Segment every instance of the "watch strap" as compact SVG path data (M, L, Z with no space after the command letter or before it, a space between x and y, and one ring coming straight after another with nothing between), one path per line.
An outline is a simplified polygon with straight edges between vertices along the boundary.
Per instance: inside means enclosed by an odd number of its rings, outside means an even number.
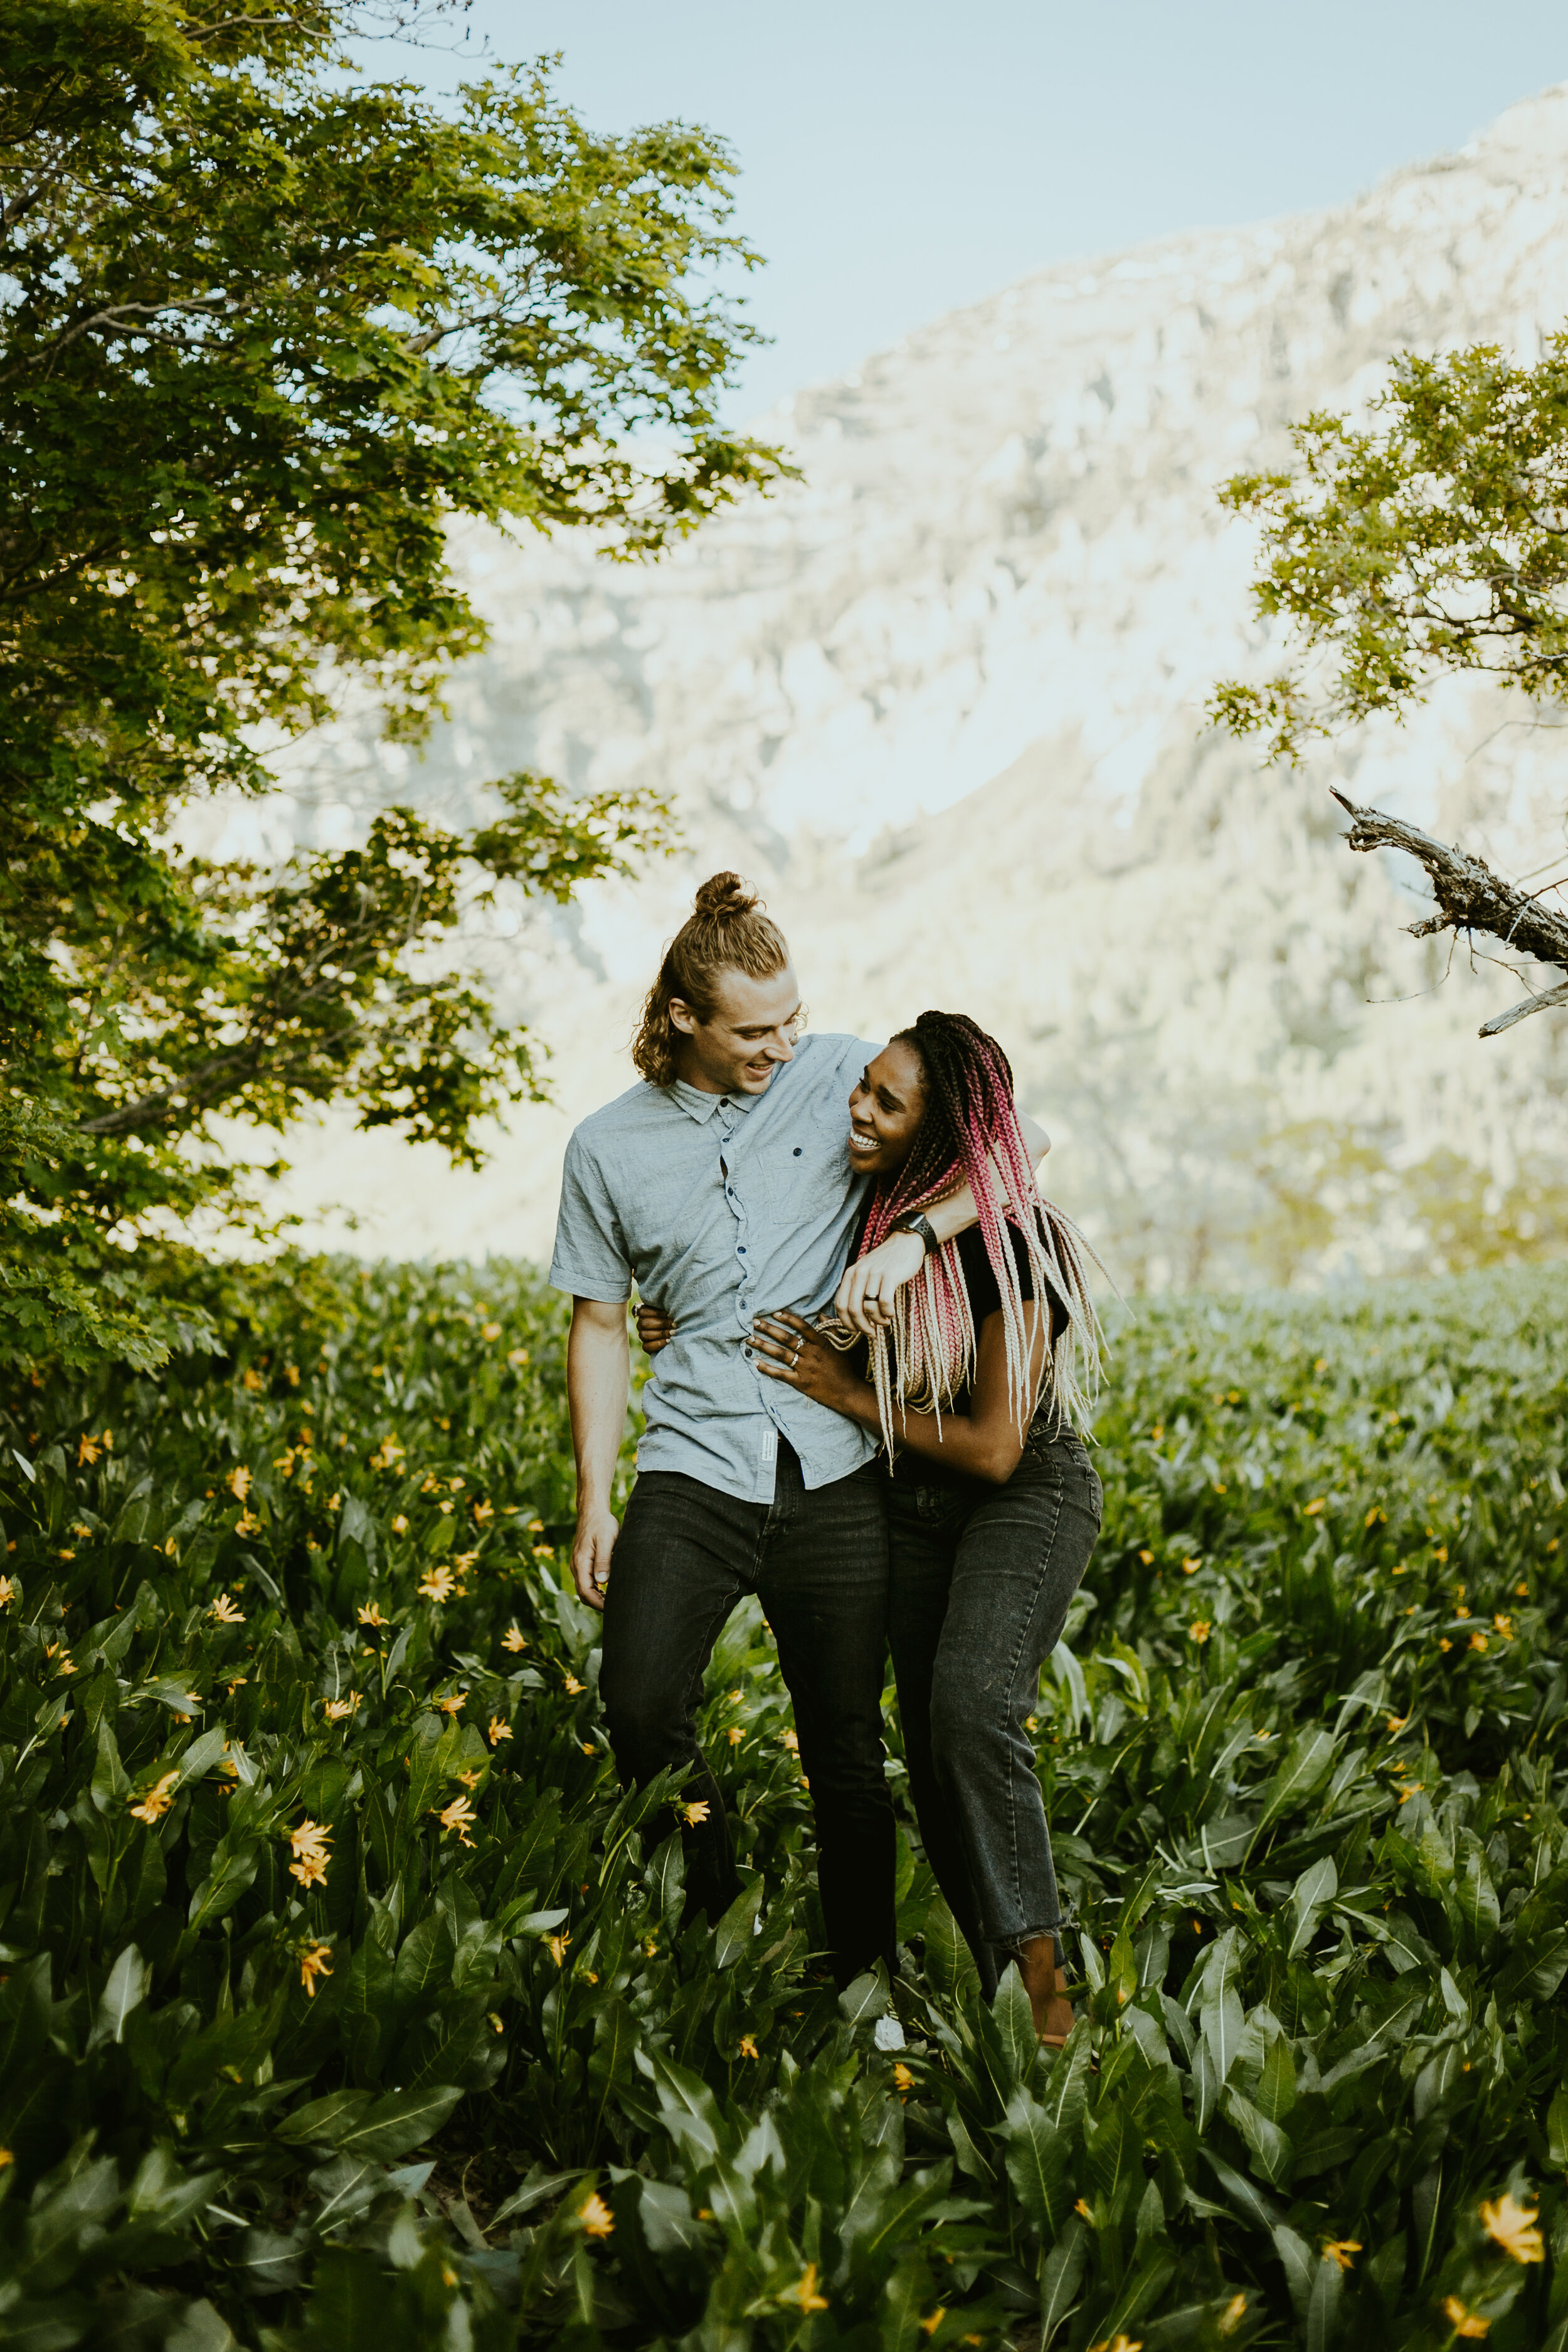
M894 1220L892 1231L911 1233L921 1239L927 1255L934 1254L941 1245L937 1235L928 1218L921 1212L910 1212Z

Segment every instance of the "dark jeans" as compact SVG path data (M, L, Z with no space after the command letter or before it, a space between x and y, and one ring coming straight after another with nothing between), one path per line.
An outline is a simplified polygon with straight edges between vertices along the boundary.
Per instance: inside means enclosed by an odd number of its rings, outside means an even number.
M912 1798L928 1860L974 1956L988 1998L1009 1955L1034 1936L1060 1927L1060 1906L1033 1743L1024 1726L1037 1699L1040 1668L1057 1643L1100 1531L1103 1491L1080 1439L1041 1420L1029 1432L1018 1467L1002 1486L969 1478L923 1483L919 1457L904 1455L889 1488L891 1644Z
M887 1626L887 1527L880 1473L875 1464L814 1491L805 1490L797 1456L781 1442L773 1504L742 1502L682 1474L651 1471L637 1477L614 1554L606 1595L600 1688L621 1779L641 1784L665 1767L694 1764L683 1798L708 1803L707 1819L683 1829L689 1897L716 1919L740 1890L721 1794L696 1741L694 1716L718 1631L744 1594L756 1592L776 1641L816 1820L819 1889L835 1972L842 1987L880 1958L893 1963L895 1822L883 1768L880 1706Z

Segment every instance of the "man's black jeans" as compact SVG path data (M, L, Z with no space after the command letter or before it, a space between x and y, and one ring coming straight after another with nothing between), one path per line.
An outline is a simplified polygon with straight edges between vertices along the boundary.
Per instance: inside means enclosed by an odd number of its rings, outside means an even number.
M744 1595L757 1593L776 1643L816 1813L820 1894L836 1977L842 1987L880 1958L893 1964L895 1824L883 1768L880 1706L887 1626L888 1551L883 1475L875 1463L812 1492L805 1489L798 1457L781 1441L773 1504L735 1499L681 1473L651 1471L637 1477L616 1545L606 1592L600 1689L621 1779L641 1784L664 1767L696 1765L684 1786L684 1801L707 1802L708 1818L683 1830L689 1899L716 1919L740 1890L721 1798L695 1739L695 1714L714 1639Z

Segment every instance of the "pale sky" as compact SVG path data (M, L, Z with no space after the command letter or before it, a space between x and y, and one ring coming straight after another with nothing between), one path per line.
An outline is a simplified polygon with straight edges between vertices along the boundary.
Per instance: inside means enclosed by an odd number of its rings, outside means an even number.
M376 47L374 70L450 83L491 57L514 59L563 51L559 86L593 128L614 131L671 116L701 122L731 142L742 167L736 223L771 265L749 281L750 310L774 343L749 361L731 407L736 420L1041 266L1191 227L1237 224L1345 201L1398 165L1459 145L1506 106L1568 76L1568 16L1560 0L1516 0L1506 9L1456 0L1320 0L1310 11L1264 0L1113 0L1113 5L1022 5L1020 0L865 5L865 0L794 0L765 9L734 0L477 0L443 50Z

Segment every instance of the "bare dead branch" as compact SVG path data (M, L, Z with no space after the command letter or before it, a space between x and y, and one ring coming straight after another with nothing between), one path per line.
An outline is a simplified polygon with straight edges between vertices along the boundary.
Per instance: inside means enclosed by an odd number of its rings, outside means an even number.
M1332 787L1333 797L1352 819L1348 844L1356 852L1394 847L1416 858L1426 871L1437 904L1437 913L1409 928L1412 936L1424 937L1446 929L1494 937L1515 951L1568 973L1568 918L1540 904L1540 898L1495 875L1486 862L1440 842L1407 822L1354 803ZM1568 1001L1568 982L1531 999L1482 1026L1480 1036L1493 1036L1533 1011Z
M1487 1038L1500 1034L1536 1012L1556 1005L1568 1003L1568 982L1543 993L1528 997L1482 1025L1479 1033L1480 1037Z

